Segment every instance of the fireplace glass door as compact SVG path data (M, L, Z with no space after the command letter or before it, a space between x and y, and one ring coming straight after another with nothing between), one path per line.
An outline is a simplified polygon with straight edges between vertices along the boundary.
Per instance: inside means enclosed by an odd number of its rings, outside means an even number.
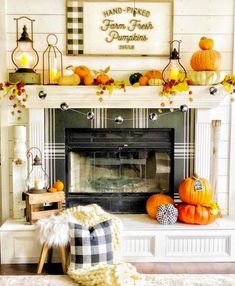
M167 153L150 150L120 150L116 151L108 150L100 151L71 151L68 155L68 170L70 174L69 176L68 193L98 193L102 194L107 193L168 193L170 186L170 178L171 168L170 155Z

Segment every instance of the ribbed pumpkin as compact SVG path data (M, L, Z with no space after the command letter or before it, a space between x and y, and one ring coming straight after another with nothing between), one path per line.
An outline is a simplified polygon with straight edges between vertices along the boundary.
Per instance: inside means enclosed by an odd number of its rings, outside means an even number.
M155 70L151 70L147 71L144 75L145 76L149 79L162 79L162 75L161 71Z
M215 221L215 219L219 217L219 209L213 209L210 207L203 206L199 205L196 206L192 205L179 204L177 207L178 211L178 220L185 223L190 224L198 224L203 225L211 223Z
M198 71L215 71L219 69L221 58L221 56L219 52L215 50L213 50L213 43L212 39L208 39L206 42L207 38L206 37L202 37L199 43L199 48L200 46L201 50L197 51L192 55L190 63L193 70Z
M211 200L213 194L212 187L209 182L205 179L204 178L200 178L197 174L195 174L191 177L189 177L180 182L179 189L179 195L181 200L186 203L194 205L207 205Z
M155 194L151 196L147 199L146 208L148 215L152 218L156 219L157 211L159 206L161 205L168 204L168 203L173 204L174 202L174 201L170 196L162 194Z

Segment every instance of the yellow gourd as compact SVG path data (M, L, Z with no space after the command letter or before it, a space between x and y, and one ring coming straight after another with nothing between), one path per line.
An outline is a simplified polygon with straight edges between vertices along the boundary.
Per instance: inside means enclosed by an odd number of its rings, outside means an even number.
M148 80L149 87L150 86L158 86L162 85L162 79L152 78Z
M61 76L58 80L58 84L61 85L79 85L80 83L80 77L76 74L71 74L73 75L69 75Z

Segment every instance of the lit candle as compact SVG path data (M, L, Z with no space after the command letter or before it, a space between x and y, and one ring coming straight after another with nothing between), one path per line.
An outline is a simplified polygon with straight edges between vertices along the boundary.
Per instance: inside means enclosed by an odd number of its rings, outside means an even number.
M20 67L24 68L28 68L29 66L29 56L28 55L24 53L24 55L23 53L20 57Z
M57 65L57 60L56 58L52 58L51 61L49 75L50 73L50 83L57 83L57 82L59 75Z
M43 189L44 188L44 184L43 180L37 179L35 179L34 182L34 188L38 190Z
M178 68L174 68L170 70L170 79L172 80L176 80L177 81L179 77L179 69Z

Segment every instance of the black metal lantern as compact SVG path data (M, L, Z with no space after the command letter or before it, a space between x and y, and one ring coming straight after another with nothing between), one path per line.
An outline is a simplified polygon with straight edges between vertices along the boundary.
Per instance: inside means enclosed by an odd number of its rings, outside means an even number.
M49 184L49 178L46 172L43 167L42 162L42 154L39 148L35 147L33 147L28 150L27 155L28 159L32 158L32 163L29 159L29 166L31 164L31 169L25 181L27 189L29 193L41 193L46 192ZM35 152L39 154L35 155Z
M35 68L37 65L39 60L39 56L33 46L33 24L34 20L24 16L23 16L19 18L13 18L16 22L16 38L17 46L13 51L11 57L13 63L17 68L15 73L10 73L9 78L10 82L15 82L22 81L27 84L40 84L40 74L35 73ZM19 35L19 23L22 19L26 19L26 20L30 21L31 26L30 31L30 36L28 33L26 25L24 25L22 31L21 35Z
M162 75L164 83L172 80L176 82L183 82L185 79L187 75L186 71L182 64L180 62L180 47L181 41L175 40L174 40L170 42L170 54L169 61L167 65L163 70ZM178 44L177 48L173 46L176 42Z
M49 34L46 40L48 45L46 49L43 54L43 84L57 84L58 79L61 75L62 77L63 69L62 54L58 48L57 47L58 39L56 35L54 34ZM54 41L51 39L54 38Z

